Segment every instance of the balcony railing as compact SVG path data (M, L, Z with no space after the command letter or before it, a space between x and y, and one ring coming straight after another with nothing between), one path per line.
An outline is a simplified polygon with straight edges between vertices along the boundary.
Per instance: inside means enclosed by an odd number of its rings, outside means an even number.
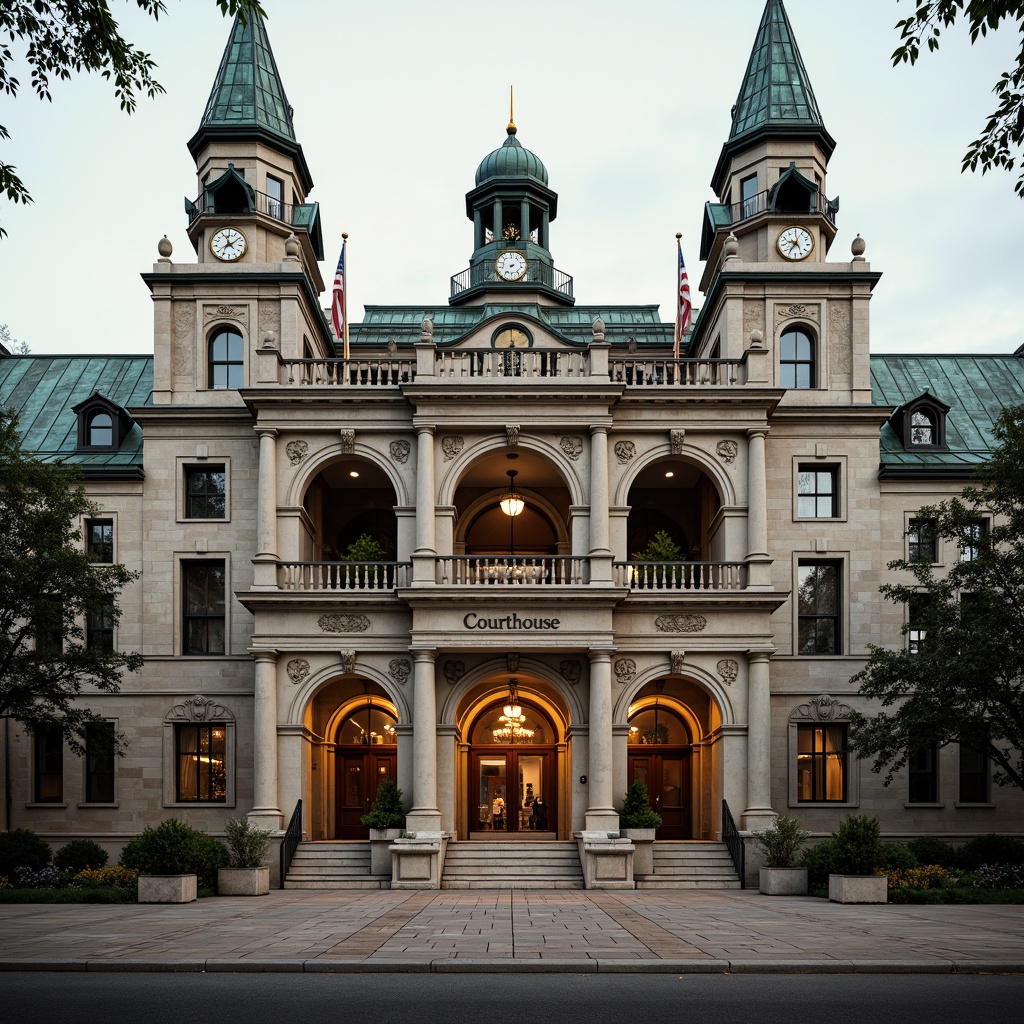
M590 373L589 352L549 348L531 348L529 349L438 351L435 358L437 376L452 378L484 378L491 377L510 378L553 378L588 377Z
M835 224L838 207L838 200L830 200L821 193L811 193L810 198L810 209L790 210L781 204L771 205L772 190L761 192L728 207L730 214L731 223L735 224L767 211L783 214L790 213L795 216L809 213L822 213L830 223Z
M707 591L741 591L746 589L748 582L746 562L649 562L627 561L613 563L613 577L615 585L636 591L653 592Z
M342 359L291 359L282 361L284 383L291 385L314 385L352 387L377 387L392 386L411 382L415 376L416 361L414 357L385 356Z
M436 582L440 584L465 585L502 585L565 586L589 582L589 559L585 557L557 556L500 556L441 556L437 558Z
M252 194L255 211L290 224L294 223L294 215L297 208L296 204L286 203L280 199L252 189ZM200 215L217 213L214 195L209 192L205 191L195 201L186 201L186 211L188 215L190 226Z
M340 562L278 562L278 587L285 591L320 592L324 591L341 592L391 591L407 585L411 577L411 562L376 562L362 563Z
M556 269L541 260L527 260L526 272L515 284L536 284L546 287L570 298L573 296L573 278L565 272ZM502 286L510 283L497 276L494 261L487 260L469 267L451 278L451 297L455 298L470 289L492 283Z
M632 386L673 386L680 387L703 386L731 386L744 384L746 376L745 363L741 360L719 359L679 359L632 356L625 358L612 356L609 361L609 370L612 381Z

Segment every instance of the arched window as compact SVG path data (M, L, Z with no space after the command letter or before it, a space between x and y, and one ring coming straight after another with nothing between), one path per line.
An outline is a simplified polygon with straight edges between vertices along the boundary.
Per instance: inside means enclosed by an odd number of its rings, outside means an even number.
M396 726L397 718L390 710L377 704L367 703L346 716L337 730L335 741L337 745L391 745L397 742Z
M934 446L935 442L935 423L933 417L927 412L919 410L912 413L911 418L910 440L911 446Z
M244 342L241 334L232 329L226 328L218 331L211 337L209 347L209 387L213 389L230 389L239 388L244 385Z
M815 387L815 341L808 332L801 328L791 328L784 333L780 340L780 385L785 388L810 389Z
M689 732L681 717L672 709L657 704L641 709L628 718L629 728L628 744L633 745L667 745L676 746L687 745L691 742Z
M87 444L91 447L112 447L114 443L114 426L113 419L110 414L104 411L97 411L89 417L87 429Z

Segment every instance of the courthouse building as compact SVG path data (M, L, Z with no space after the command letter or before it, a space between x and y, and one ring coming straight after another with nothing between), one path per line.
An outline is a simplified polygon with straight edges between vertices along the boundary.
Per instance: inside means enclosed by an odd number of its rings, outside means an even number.
M576 305L571 274L557 266L557 184L511 123L479 165L465 204L473 258L438 287L437 306L373 305L351 329L348 359L330 328L319 207L263 21L235 22L197 133L187 142L198 172L185 213L194 254L173 252L165 238L146 281L154 304L153 354L0 357L0 405L17 408L28 449L79 463L99 512L82 527L95 555L140 573L123 594L121 623L88 622L89 639L146 657L118 694L89 695L88 702L128 743L125 757L72 756L50 732L8 731L10 824L34 829L56 845L86 835L115 850L144 826L175 815L215 834L241 813L278 832L293 821L330 879L388 885L368 868L364 815L382 778L395 779L408 805L407 829L431 866L404 884L458 884L459 855L483 849L491 884L510 884L514 860L543 882L547 855L576 861L558 884L622 883L682 880L688 858L714 857L725 832L763 828L781 812L826 835L849 813L877 814L888 837L1020 832L1022 794L992 786L987 762L955 745L918 752L889 788L846 748L850 709L868 709L851 682L872 645L902 646L906 611L880 599L888 561L910 554L946 564L971 554L934 540L915 518L920 507L957 493L992 446L991 424L1001 407L1024 401L1024 368L1018 355L870 355L870 298L880 280L859 237L840 252L838 187L827 175L835 142L826 127L781 0L768 0L718 160L707 157L716 198L704 210L702 308L678 355L656 305ZM620 877L617 809L631 780L644 779L661 817L654 870Z

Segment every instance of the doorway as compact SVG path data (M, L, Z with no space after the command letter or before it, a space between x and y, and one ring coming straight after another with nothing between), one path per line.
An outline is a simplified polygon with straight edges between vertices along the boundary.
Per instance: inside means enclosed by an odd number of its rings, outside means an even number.
M684 721L674 710L656 702L631 716L628 746L628 783L639 780L646 784L652 808L662 817L662 826L656 831L656 838L664 840L683 840L692 838L692 751L689 732Z
M473 752L469 796L471 838L495 838L510 834L518 834L520 838L554 839L556 835L556 819L554 773L554 751L549 748L529 747L525 748L496 748Z
M396 717L387 709L369 702L355 710L343 720L335 735L335 839L368 839L370 830L361 824L360 818L369 812L379 786L385 779L396 780L397 772Z

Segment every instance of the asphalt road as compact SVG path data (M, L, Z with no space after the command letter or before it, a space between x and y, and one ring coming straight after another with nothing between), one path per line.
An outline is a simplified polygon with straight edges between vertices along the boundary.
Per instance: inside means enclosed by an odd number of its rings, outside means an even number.
M153 974L25 973L0 974L0 1019L10 1022L76 1024L280 1024L284 1021L341 1024L534 1024L556 1020L561 1024L623 1023L670 1024L691 1021L701 1024L822 1024L823 1020L843 1024L962 1024L982 1019L988 1024L1021 1024L1024 1001L1024 976L846 975L467 975Z

